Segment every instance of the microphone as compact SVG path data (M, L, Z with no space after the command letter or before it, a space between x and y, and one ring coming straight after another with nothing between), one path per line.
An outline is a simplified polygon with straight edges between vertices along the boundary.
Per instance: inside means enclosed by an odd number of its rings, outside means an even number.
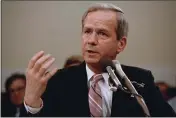
M115 73L114 70L115 72L115 67L112 61L104 58L100 60L100 64L104 72L108 72L108 73L110 77L114 83L116 87L117 88L115 88L110 85L110 88L113 88L111 89L115 91L119 88L120 89L122 89L122 85Z
M123 80L124 80L125 84L132 94L135 95L135 99L136 98L138 102L141 106L142 107L145 114L145 115L150 116L149 110L148 109L146 105L144 100L143 99L141 95L139 95L135 88L132 84L131 82L126 75L122 69L120 64L118 60L113 60L113 63L115 67L116 71Z

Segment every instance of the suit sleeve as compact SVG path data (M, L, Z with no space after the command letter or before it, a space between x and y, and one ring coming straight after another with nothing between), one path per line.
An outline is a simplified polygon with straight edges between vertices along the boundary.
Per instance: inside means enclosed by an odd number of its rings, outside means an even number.
M147 90L147 96L145 97L145 101L147 105L150 112L150 115L153 117L175 117L176 115L176 114L170 105L166 102L162 96L162 94L161 94L159 89L156 85L155 87L154 78L151 72L152 71L148 71L147 78L145 78L147 83L146 88L147 88L146 92Z
M59 95L61 88L60 90L60 85L62 85L62 82L58 81L62 79L61 72L60 74L58 70L58 73L57 73L52 77L48 83L48 84L44 93L41 98L42 98L43 102L43 107L39 112L35 114L31 114L31 113L27 111L24 104L23 105L20 110L20 117L54 117L59 115L59 111L60 107L57 105L59 101L59 99L57 99ZM56 95L56 91L57 89L57 93Z

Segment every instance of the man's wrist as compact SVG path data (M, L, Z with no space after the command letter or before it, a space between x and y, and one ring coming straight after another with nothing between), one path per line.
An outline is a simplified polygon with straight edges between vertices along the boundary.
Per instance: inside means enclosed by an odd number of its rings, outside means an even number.
M24 98L24 103L28 106L34 108L40 108L42 106L42 102L43 102L41 98L34 100L31 101L30 99L26 98Z
M43 107L43 102L41 98L42 104L41 102L41 107L37 108L32 107L27 105L25 101L24 102L25 109L28 110L26 111L32 114L35 114L40 112L40 111Z

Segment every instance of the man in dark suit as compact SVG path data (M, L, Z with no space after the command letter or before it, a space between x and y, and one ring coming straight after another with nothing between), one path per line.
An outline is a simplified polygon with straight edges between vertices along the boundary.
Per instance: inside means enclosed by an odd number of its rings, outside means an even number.
M26 80L26 78L24 74L18 73L14 73L8 77L5 83L5 90L7 90L3 93L1 93L1 116L4 117L19 117L20 115L20 108L23 104L23 100L25 92Z
M47 73L47 70L55 60L51 55L44 55L44 52L42 51L38 53L30 60L26 73L27 78L27 82L24 100L24 108L20 110L23 113L22 116L64 116L80 116L84 117L89 116L102 116L106 117L111 116L145 116L145 115L140 105L138 104L136 99L130 94L125 92L118 89L114 93L109 87L109 75L105 72L103 72L101 67L100 60L103 58L107 58L111 60L115 60L117 55L124 50L127 40L128 24L121 9L111 4L96 4L88 9L83 16L82 21L82 52L85 62L78 66L62 69L58 71L56 68ZM122 65L122 69L134 84L134 85L137 90L143 97L149 110L151 116L175 116L175 114L171 107L165 102L160 93L158 89L154 84L154 79L150 71L135 67L123 66Z

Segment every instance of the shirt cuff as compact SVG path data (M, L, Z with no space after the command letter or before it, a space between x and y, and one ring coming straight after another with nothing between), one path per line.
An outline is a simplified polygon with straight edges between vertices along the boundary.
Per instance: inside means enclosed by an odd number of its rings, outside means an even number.
M41 106L42 107L36 108L35 108L28 106L25 102L24 100L24 104L25 108L27 111L28 112L32 114L36 114L36 113L40 112L40 111L43 107L43 100Z

